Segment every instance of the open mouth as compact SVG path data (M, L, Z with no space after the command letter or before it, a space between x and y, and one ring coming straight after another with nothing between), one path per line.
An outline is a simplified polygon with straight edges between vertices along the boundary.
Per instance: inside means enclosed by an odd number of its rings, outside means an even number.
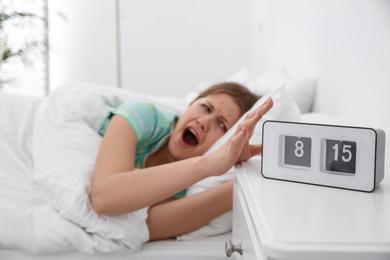
M189 128L188 128L184 131L183 136L183 140L187 145L191 145L191 146L199 144L198 143L198 139L196 133L193 129Z

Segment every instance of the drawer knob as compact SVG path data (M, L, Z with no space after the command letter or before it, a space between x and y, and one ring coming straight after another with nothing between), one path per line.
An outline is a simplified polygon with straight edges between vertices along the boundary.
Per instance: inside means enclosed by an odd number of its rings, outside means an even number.
M225 244L225 250L227 257L229 257L235 252L240 253L238 254L243 255L243 244L241 241L238 245L234 245L230 239L228 239Z

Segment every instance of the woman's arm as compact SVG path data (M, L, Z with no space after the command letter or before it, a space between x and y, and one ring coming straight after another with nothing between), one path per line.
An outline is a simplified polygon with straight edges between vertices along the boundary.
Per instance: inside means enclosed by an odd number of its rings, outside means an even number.
M134 164L136 148L136 135L128 122L120 116L113 116L108 127L102 142L97 158L93 180L92 191L92 201L94 209L98 214L111 215L116 215L131 212L149 206L154 205L172 196L182 190L207 177L224 174L237 162L246 160L261 152L261 146L248 144L257 123L261 118L272 106L272 99L249 114L239 126L231 138L215 152L204 156L200 156L176 162L134 171Z
M116 215L134 211L157 203L172 196L178 192L207 177L211 176L212 170L202 163L202 157L196 157L172 163L134 171L134 165L136 146L136 136L131 126L125 119L120 116L113 116L108 127L104 137L98 154L94 173L92 189L92 201L94 209L98 214L111 215Z
M177 200L156 204L149 209L147 222L150 235L150 240L154 240L168 238L189 232L199 228L208 223L215 218L232 209L233 191L233 181L228 181L219 186L212 188L200 193ZM272 98L258 109L248 114L246 118L240 125L235 133L225 145L209 156L204 156L209 160L216 162L222 169L213 168L215 172L223 172L230 167L232 162L237 162L244 161L261 152L261 145L249 145L249 139L253 134L254 128L263 115L273 106ZM229 162L224 166L218 157ZM226 160L226 155L227 151L231 155L230 160Z
M150 240L155 240L169 238L195 230L205 225L215 218L232 209L232 201L233 181L229 181L216 187L208 189L206 191L180 199L175 199L168 202L157 204L149 208L147 223L150 235Z

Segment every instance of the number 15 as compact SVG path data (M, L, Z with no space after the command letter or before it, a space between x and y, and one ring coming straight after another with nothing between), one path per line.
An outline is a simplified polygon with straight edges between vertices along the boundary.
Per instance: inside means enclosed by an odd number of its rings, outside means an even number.
M352 153L350 149L353 147L350 145L344 144L342 147L342 153L343 155L341 157L344 162L349 162L352 158ZM334 157L334 161L338 161L338 153L339 149L338 144L336 144L332 147L335 151ZM347 157L343 156L346 154L347 154Z

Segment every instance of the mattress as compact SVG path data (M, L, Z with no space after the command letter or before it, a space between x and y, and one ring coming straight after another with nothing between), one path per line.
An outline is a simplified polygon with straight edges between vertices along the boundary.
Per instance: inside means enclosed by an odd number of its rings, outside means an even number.
M174 239L169 239L158 241L148 242L142 246L142 248L140 252L132 254L124 253L92 254L81 252L75 252L57 253L45 254L25 252L17 250L0 250L0 259L18 260L27 259L31 260L42 259L46 260L57 259L77 260L80 259L108 259L112 260L129 259L144 260L148 259L159 260L197 260L201 259L210 260L226 259L226 255L224 251L224 245L226 240L231 238L231 232L219 235L205 238L185 241L178 241Z

